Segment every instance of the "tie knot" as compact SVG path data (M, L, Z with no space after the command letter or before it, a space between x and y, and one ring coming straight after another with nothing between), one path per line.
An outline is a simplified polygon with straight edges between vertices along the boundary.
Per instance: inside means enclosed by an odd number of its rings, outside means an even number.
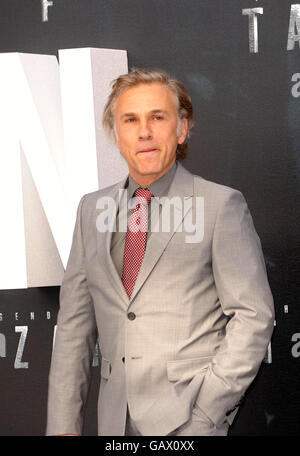
M136 196L139 203L141 204L145 204L149 205L152 196L153 196L150 190L149 189L139 188L135 191L135 196Z

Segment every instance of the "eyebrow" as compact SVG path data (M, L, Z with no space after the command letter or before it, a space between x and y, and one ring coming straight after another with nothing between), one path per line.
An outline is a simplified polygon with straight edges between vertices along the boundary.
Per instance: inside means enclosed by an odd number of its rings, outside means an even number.
M169 116L169 112L165 110L161 109L154 109L150 111L150 114L154 114L161 113L166 115ZM128 112L130 113L125 113L121 115L120 119L122 120L123 118L130 117L138 115L137 114L133 112Z

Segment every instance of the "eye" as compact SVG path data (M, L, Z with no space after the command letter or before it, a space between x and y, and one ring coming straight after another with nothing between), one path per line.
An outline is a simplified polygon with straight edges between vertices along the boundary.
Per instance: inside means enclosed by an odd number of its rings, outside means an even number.
M161 115L155 115L154 118L156 120L163 120L163 116Z
M136 119L134 117L130 117L126 119L125 122L128 123L133 123Z

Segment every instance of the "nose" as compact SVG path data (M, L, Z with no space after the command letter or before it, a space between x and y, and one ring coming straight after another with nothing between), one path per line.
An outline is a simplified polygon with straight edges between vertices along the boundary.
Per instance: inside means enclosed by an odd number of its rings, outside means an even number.
M146 120L140 122L139 135L139 139L143 140L147 139L146 140L152 139L152 133L150 125Z

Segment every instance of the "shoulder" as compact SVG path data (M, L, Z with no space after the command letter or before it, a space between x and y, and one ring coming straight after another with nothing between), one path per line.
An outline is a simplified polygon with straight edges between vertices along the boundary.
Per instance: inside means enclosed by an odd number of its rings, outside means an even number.
M93 192L88 193L84 195L83 194L82 200L84 201L84 205L88 205L96 203L98 199L115 195L115 194L119 189L122 190L124 186L125 181L123 178L123 180L110 186L104 188Z
M178 168L180 175L179 185L184 184L192 196L204 198L205 207L209 209L210 212L218 211L222 207L229 205L233 207L247 204L243 195L238 189L219 183L213 182L187 170L180 162Z
M85 194L83 197L85 201L92 201L96 200L100 197L102 197L110 194L116 189L120 187L120 183L121 182L117 183L99 190Z
M95 211L99 206L99 202L105 205L111 198L111 201L116 201L118 197L118 191L123 189L124 184L125 180L123 180L117 183L99 190L92 192L87 193L82 196L79 203L78 210L82 215L83 219L90 219L90 217L94 217Z
M190 173L193 179L194 191L194 196L202 196L210 202L214 202L216 205L220 205L224 204L228 201L245 201L243 194L238 189L219 183L208 180L198 175Z
M205 217L212 222L214 233L214 238L219 235L223 235L222 239L229 239L240 236L246 236L258 239L253 220L246 200L242 192L234 188L207 180L197 175L193 175L194 183L194 195L203 197L204 201Z

